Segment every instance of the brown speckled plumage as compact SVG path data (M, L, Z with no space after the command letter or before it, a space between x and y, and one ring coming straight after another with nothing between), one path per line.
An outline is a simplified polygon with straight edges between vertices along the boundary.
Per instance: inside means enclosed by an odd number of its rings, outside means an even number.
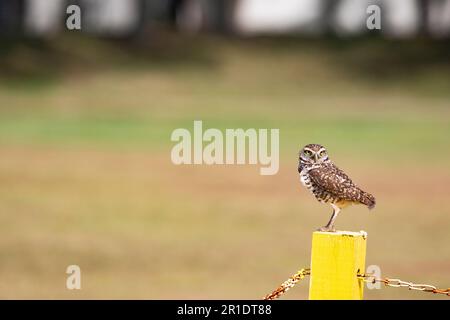
M318 201L331 204L333 208L333 215L329 223L320 230L324 231L334 231L334 221L340 209L352 204L364 204L370 209L375 208L375 198L370 194L364 191L353 183L351 179L330 160L324 147L317 144L308 144L300 151L298 171L300 175L300 179L304 186L313 193Z

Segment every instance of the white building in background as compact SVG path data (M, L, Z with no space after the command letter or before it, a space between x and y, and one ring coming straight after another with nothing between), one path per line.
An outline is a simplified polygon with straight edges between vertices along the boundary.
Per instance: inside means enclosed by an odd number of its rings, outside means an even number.
M78 1L82 7L81 16L83 31L96 34L121 36L119 35L125 35L133 31L138 26L139 20L139 5L138 0L83 0ZM25 20L25 30L28 34L35 35L50 35L61 31L65 26L64 20L66 16L66 6L73 2L62 0L26 0Z
M364 33L368 31L366 27L366 20L368 16L366 10L369 5L378 5L381 9L381 31L390 37L396 37L400 38L413 36L418 30L420 24L418 7L416 1L406 0L341 0L336 12L335 23L335 28L337 33L344 36Z
M25 5L24 28L26 33L39 36L50 35L59 32L65 24L60 23L64 17L65 7L64 9L65 1L63 0L55 0L51 1L45 0L26 0Z
M366 27L367 8L371 3L381 6L381 32L391 38L406 38L416 35L421 25L421 13L418 0L234 0L229 2L235 4L234 10L226 13L232 23L232 29L239 34L247 35L292 33L317 34L330 29L342 36L358 35L369 32ZM142 14L140 4L144 0L78 0L82 7L82 25L83 31L95 34L119 36L128 34L138 28L142 16L149 17L149 12ZM28 34L37 35L50 35L61 31L65 26L65 6L74 1L58 0L25 0L25 29ZM204 25L217 18L210 10L215 0L183 0L176 17L176 23L179 29L193 33L202 31ZM450 37L450 0L429 0L428 21L428 29L434 37ZM169 7L173 0L145 0L147 11L156 12L158 7ZM324 10L329 4L335 4L331 14L325 15Z
M384 0L381 3L385 11L385 32L388 36L398 38L406 38L414 36L419 30L421 22L419 7L417 6L416 2L409 0L398 0L394 1Z
M381 9L381 25L382 33L392 38L407 38L416 35L421 25L418 1L410 0L276 0L238 0L235 10L234 23L237 32L243 34L307 33L324 31L323 10L327 1L337 1L334 13L330 18L329 24L335 32L342 36L349 36L362 34L368 32L366 25L367 14L366 10L369 5L374 4L379 5ZM429 5L428 27L432 35L437 36L450 35L450 0L430 0Z
M243 34L268 34L316 31L319 27L321 5L320 1L314 0L239 0L235 9L234 24L237 32Z
M106 35L112 35L119 36L128 34L137 28L139 23L139 4L137 0L82 0L86 8L84 15L86 31L97 34Z

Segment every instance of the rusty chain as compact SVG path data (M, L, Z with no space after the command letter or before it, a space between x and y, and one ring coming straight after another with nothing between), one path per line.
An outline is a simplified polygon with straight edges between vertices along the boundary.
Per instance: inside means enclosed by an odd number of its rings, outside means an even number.
M421 284L417 284L410 282L404 281L399 279L381 278L377 278L371 274L362 274L357 277L362 278L364 282L375 283L377 282L382 283L386 286L393 287L404 287L410 290L415 290L437 294L442 294L450 296L450 288L444 289L439 289L433 285Z
M310 275L310 269L305 268L300 270L299 271L284 282L276 289L270 294L267 295L262 299L267 300L273 300L278 298L286 292L291 288L295 286L297 283L305 278L305 276Z
M444 289L440 289L432 285L424 284L415 284L411 282L403 281L399 279L383 278L378 278L371 274L357 274L357 277L361 279L365 282L374 283L378 282L390 287L404 287L410 290L415 290L419 291L432 293L437 294L442 294L450 296L450 288ZM267 300L272 300L277 299L302 280L307 276L311 274L310 269L306 268L303 268L284 282L276 289L271 293L267 295L262 299Z

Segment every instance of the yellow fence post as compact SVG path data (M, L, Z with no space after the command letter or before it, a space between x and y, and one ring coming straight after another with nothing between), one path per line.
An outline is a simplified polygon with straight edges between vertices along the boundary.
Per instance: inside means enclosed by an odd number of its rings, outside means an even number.
M362 274L365 270L365 262L367 234L363 231L359 232L338 231L334 233L317 231L313 233L311 259L311 269L309 295L309 299L313 300L336 299L346 299L361 300L363 297L363 292L364 284L363 280L357 277L358 272Z

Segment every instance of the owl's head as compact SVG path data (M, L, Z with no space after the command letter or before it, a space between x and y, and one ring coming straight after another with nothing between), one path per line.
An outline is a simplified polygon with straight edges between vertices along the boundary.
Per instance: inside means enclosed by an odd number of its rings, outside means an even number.
M319 164L325 162L329 160L327 151L326 150L322 145L316 144L308 144L300 151L299 156L299 162L303 164Z

